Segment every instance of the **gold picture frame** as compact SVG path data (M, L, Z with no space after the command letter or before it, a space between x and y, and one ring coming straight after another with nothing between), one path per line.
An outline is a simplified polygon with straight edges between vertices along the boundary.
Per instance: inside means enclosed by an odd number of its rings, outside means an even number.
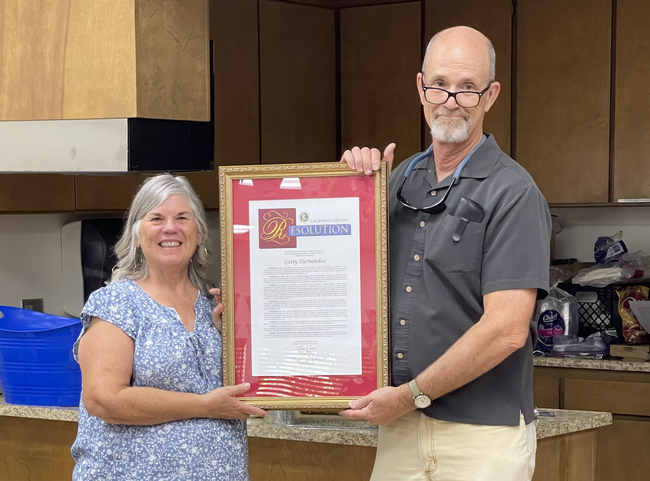
M242 166L224 166L219 168L221 256L221 287L224 306L222 328L223 383L227 386L250 381L252 394L248 393L240 398L245 402L266 409L311 409L336 410L346 408L349 402L389 384L388 327L388 175L384 162L379 170L369 175L356 172L339 163L314 163ZM359 231L365 231L365 235L359 234L361 255L368 266L374 265L375 278L371 281L359 268L359 297L374 299L371 304L361 299L369 309L362 309L365 321L360 323L364 364L359 376L281 375L253 376L249 367L253 353L253 321L251 293L251 247L256 241L251 239L249 220L256 214L250 201L255 195L278 196L273 202L290 202L282 197L288 193L299 199L342 198L358 198L359 212ZM297 184L292 191L278 191L277 182L281 185ZM310 197L309 190L322 185L316 197ZM363 286L374 284L374 298L371 289L363 290ZM374 206L374 216L361 214L372 211L367 206ZM372 254L368 254L369 250L363 243L373 246ZM359 194L354 191L359 185L363 187ZM256 185L251 190L241 187ZM374 311L374 322L370 317Z

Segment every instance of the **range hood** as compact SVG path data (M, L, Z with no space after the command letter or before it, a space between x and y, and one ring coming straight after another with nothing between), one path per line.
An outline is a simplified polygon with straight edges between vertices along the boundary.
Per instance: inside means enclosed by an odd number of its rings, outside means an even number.
M214 111L212 104L214 82L208 18L208 0L114 0L107 2L92 0L55 0L34 3L23 0L0 0L0 173L108 173L210 170L214 168Z
M167 171L182 172L212 169L214 156L214 122L202 122L133 118L119 119L8 121L0 121L0 172L27 173L39 172L94 173L114 173Z

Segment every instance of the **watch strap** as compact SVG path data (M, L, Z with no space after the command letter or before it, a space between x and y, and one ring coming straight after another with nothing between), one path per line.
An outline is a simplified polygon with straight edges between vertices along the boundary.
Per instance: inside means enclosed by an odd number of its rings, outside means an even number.
M423 393L417 385L415 378L408 383L408 386L411 392L413 399L423 394Z

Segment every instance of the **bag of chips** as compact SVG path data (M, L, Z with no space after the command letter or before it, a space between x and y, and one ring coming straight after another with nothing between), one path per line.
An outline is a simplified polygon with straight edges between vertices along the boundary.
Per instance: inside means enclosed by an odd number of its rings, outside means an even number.
M622 332L625 344L633 345L650 343L650 335L640 324L637 320L631 308L630 303L638 301L647 301L650 290L647 286L628 286L615 289L619 298L618 309L622 322Z

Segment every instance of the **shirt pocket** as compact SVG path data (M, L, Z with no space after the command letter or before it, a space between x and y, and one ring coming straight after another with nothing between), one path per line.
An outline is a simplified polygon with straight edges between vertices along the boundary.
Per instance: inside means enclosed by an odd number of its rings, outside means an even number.
M447 272L468 272L475 271L480 267L484 230L483 223L467 222L459 240L455 241L453 237L465 221L459 217L447 213L443 220L432 229L427 229L425 249L425 261L435 268L441 269Z

